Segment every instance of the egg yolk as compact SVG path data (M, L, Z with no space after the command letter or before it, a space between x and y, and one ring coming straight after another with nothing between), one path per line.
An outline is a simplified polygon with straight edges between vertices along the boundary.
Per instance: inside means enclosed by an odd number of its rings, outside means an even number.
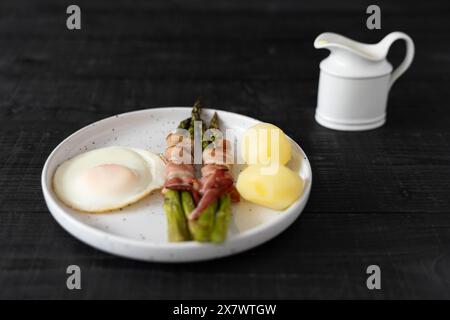
M86 188L87 191L102 195L120 194L129 191L137 184L138 178L136 174L129 168L118 164L103 164L87 169L80 177L80 183L81 187Z

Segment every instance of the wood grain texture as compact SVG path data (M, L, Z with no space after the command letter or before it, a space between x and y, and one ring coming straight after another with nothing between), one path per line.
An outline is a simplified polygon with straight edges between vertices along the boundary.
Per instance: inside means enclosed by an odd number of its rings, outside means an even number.
M72 33L65 28L66 3L54 0L30 1L2 0L0 4L0 243L0 298L255 298L450 298L450 90L450 30L448 1L434 0L418 3L407 1L385 1L377 3L382 9L382 31L368 31L365 27L367 1L311 1L161 1L77 1L82 9L82 31ZM207 105L244 114L277 124L302 145L312 163L314 180L311 198L301 218L284 233L269 243L237 256L209 262L181 265L154 264L129 261L104 254L81 243L62 230L51 217L43 200L40 187L40 172L47 156L61 140L84 125L114 114L150 107L189 105L197 95L202 95ZM387 124L380 129L361 133L336 132L320 127L313 120L317 92L318 64L327 55L311 46L315 36L324 31L335 31L363 41L373 42L394 29L410 33L418 49L413 66L394 86L390 96ZM83 289L77 292L67 291L65 269L70 264L79 264L83 274ZM382 291L369 291L365 286L365 267L376 263L382 268ZM388 58L396 65L401 60L404 48L396 43Z

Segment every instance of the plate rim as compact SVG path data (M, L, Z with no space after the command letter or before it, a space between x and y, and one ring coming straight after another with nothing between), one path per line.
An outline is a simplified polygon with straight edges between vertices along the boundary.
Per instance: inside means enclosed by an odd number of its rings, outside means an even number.
M95 248L109 253L115 255L138 260L149 261L172 262L181 262L207 260L235 254L255 247L274 238L280 234L296 220L301 214L309 199L313 178L311 165L308 157L302 148L293 139L289 137L299 148L306 166L309 182L305 187L301 196L292 206L288 208L289 212L281 212L287 216L282 219L275 219L267 223L259 225L243 232L232 238L228 239L225 243L220 245L208 243L201 243L193 241L179 242L155 242L129 238L109 233L89 225L75 218L64 210L64 207L60 206L55 196L52 192L52 186L47 184L47 177L49 173L49 165L52 159L59 150L73 137L95 126L121 116L128 116L133 114L153 111L157 112L169 108L175 111L187 111L192 107L168 106L166 107L148 108L131 111L113 115L91 123L75 131L60 142L52 151L47 158L43 167L41 177L41 186L47 207L53 217L66 231L79 240ZM212 257L196 259L156 259L141 258L118 253L104 248L87 241L74 232L71 228L67 227L66 223L70 224L81 232L85 232L90 236L101 238L106 238L110 241L116 241L125 246L131 246L143 248L150 250L173 250L170 252L184 251L188 249L199 250L208 247L222 248L227 245L232 247L238 243L246 241L266 233L269 234L256 242L231 252L217 255ZM260 120L241 114L214 108L205 108L204 110L215 112L224 113L234 117L238 117L248 120L261 122ZM276 232L269 232L272 230L276 230Z

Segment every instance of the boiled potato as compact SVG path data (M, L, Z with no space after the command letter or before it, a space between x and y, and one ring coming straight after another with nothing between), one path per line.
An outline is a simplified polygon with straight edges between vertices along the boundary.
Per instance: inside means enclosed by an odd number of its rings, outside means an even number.
M242 171L238 177L236 187L242 197L251 202L267 207L278 210L284 210L299 198L303 190L303 181L298 174L280 164L273 174L262 174L264 167L259 165L249 165L246 169Z
M253 164L268 165L272 163L286 164L291 159L291 144L287 137L280 128L268 123L259 123L246 130L243 137L242 146L242 153L244 161L248 164ZM279 137L278 141L272 141L272 135L275 137Z

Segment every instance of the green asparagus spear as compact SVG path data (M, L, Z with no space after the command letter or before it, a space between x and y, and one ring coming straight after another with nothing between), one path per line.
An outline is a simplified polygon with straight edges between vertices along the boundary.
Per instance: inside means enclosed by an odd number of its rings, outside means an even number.
M219 129L218 118L217 112L216 111L210 121L210 123L208 129ZM213 141L217 138L213 135L208 138L202 141L202 149L204 150L210 143L215 142Z
M199 219L194 221L188 221L188 226L193 239L199 241L208 241L211 227L207 226L212 223L205 222L204 219L200 222ZM192 139L194 136L194 125L195 121L202 121L200 114L201 114L201 104L200 99L197 99L192 109L189 127L187 128L190 132ZM191 193L183 191L181 194L181 201L185 216L188 218L191 212L195 209L195 205ZM206 216L210 216L214 217L214 211L211 216L211 214Z
M222 243L226 239L228 231L228 227L231 216L231 198L229 194L226 194L221 197L219 201L219 205L215 216L215 220L213 230L212 229L210 240L215 243ZM210 121L209 128L212 129L219 129L219 122L218 115L216 111ZM213 142L216 138L215 136L211 136L209 143Z
M215 243L221 243L225 240L227 235L229 222L231 218L231 199L229 194L224 194L220 199L220 204L218 210L216 214L214 226L212 230L210 240Z
M209 128L212 129L219 129L219 121L217 112L216 111L210 121ZM214 137L213 138L214 140Z
M190 236L184 213L180 201L180 195L179 191L175 190L168 190L165 194L164 205L164 210L166 214L168 225L168 237L170 242L186 241L190 240Z
M215 213L217 206L217 202L215 202L202 213L202 216L195 220L189 220L188 223L189 229L193 239L197 241L204 242L208 242L209 240L211 231L214 223L214 219ZM194 137L194 127L195 121L202 121L201 116L201 103L200 99L197 99L193 107L191 115L191 121L190 125L188 129L192 137ZM192 195L188 194L182 193L182 203L184 210L185 215L188 216L194 210L195 206L193 202ZM204 131L205 127L206 126L202 125L202 134Z
M182 129L186 129L187 130L190 126L191 122L191 118L188 118L184 120L180 122L180 123L178 127L178 128Z
M181 201L184 213L187 219L188 218L189 218L190 213L195 209L195 204L192 197L191 193L188 191L181 191Z
M212 206L209 213L207 212L203 213L208 215L202 219L198 218L200 219L194 221L188 220L188 226L193 239L197 241L205 242L209 241L209 235L211 231L211 220L213 220L208 217L214 216L214 211L216 210ZM182 200L182 204L186 218L188 219L190 214L195 208L195 205L193 201L192 196L188 191L182 191L181 194Z
M198 97L193 106L191 114L191 120L190 125L188 129L192 139L194 136L194 125L195 121L202 121L200 114L201 114L201 101Z
M211 232L214 225L214 221L215 213L217 209L218 202L214 201L213 203L204 210L199 218L195 220L189 220L188 223L193 239L200 242L209 242L210 240Z
M227 218L227 214L221 214L220 221L216 223L217 216L216 212L219 205L219 201L214 201L203 211L200 217L196 220L187 222L191 231L193 239L197 241L206 242L211 241L212 233L215 226L217 223L217 229L215 237L215 242L221 242L225 239L228 225ZM218 116L215 112L209 124L209 129L219 129L218 120ZM215 137L213 135L211 138L203 141L201 145L204 150L210 143L214 141ZM201 109L200 103L194 106L196 113L200 113ZM199 116L195 115L193 110L192 120L196 117L201 120ZM205 125L201 126L205 128Z
M222 212L220 208L223 206L221 200L218 200L210 205L201 216L210 211L215 212L211 218L213 226L211 232L209 239L210 241L218 243L223 242L226 237L228 223L227 218L226 212ZM216 111L210 121L208 128L211 129L219 129L218 115ZM211 136L208 140L203 141L203 150L211 143L215 140L215 136ZM230 205L227 206L230 207Z
M184 213L180 196L180 191L174 190L168 190L164 196L164 205L163 205L167 220L168 226L168 237L170 242L185 241L190 240L190 235L187 224L187 220ZM188 129L191 123L191 118L189 117L179 123L178 128L183 129Z

